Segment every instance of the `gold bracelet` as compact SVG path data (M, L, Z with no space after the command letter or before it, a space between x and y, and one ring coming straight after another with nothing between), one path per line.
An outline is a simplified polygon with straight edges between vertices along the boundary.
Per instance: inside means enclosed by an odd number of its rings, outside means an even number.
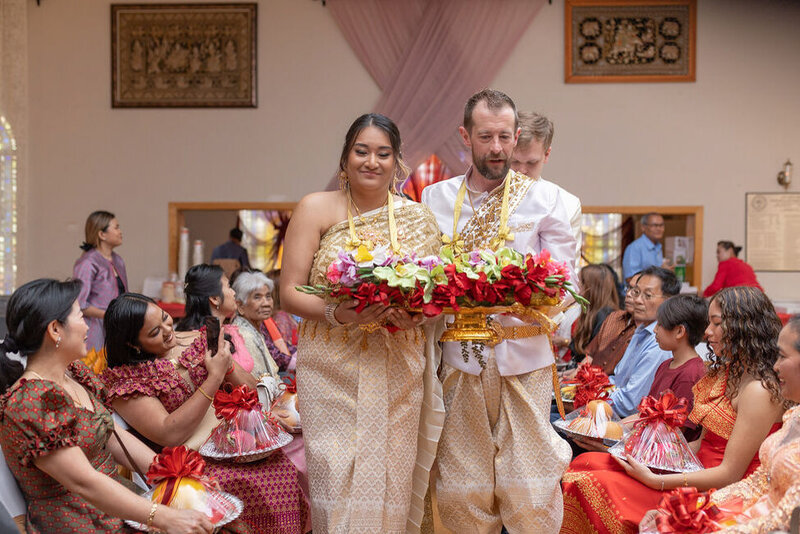
M197 390L201 392L201 394L205 396L209 401L213 402L213 397L212 397L203 390L202 387L198 386Z
M683 473L684 487L688 487L688 483L687 476L686 472Z
M158 506L158 502L154 502L152 505L146 524L146 525L147 532L151 532L152 526Z
M324 315L327 321L331 326L336 327L343 326L343 324L336 319L335 315L335 311L339 304L337 303L328 303L325 307Z

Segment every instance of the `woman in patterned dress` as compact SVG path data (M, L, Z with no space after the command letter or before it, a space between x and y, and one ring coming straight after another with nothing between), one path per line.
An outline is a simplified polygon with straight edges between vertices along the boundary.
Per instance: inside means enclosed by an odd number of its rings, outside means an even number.
M213 414L212 398L224 381L234 386L252 381L252 376L232 361L229 344L221 335L215 356L208 348L204 326L185 344L178 344L171 317L158 307L153 300L142 295L125 293L110 304L105 318L107 355L109 367L102 375L112 405L132 428L159 446L173 446L183 444L197 448L206 440L218 422ZM280 450L266 458L252 463L219 463L207 460L206 473L217 479L223 489L241 499L245 506L241 518L257 533L294 534L304 532L307 514L307 504L300 488L296 469Z
M8 305L6 321L9 333L0 347L0 389L5 392L0 399L0 443L8 465L18 482L27 502L26 528L28 533L72 533L127 532L123 518L149 524L172 533L211 533L212 525L202 512L178 510L161 505L155 506L155 516L149 521L153 504L124 486L116 472L117 462L133 469L117 439L122 440L138 467L147 468L154 458L154 452L124 430L116 429L117 437L112 437L114 421L103 403L105 399L103 388L86 366L79 361L87 352L85 343L88 327L83 319L78 300L81 285L79 281L60 282L52 279L40 279L23 285L12 296ZM19 362L7 358L11 352L28 358L25 370Z

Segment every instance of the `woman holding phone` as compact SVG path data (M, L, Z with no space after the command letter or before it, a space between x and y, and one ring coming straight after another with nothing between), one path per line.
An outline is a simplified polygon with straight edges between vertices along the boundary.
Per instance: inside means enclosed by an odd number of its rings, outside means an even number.
M237 385L251 381L253 377L234 362L230 350L230 344L222 335L218 338L216 352L209 350L206 325L179 338L174 331L172 318L157 306L153 300L142 295L127 293L112 301L106 313L106 345L109 367L102 375L114 408L138 433L160 446L185 444L196 449L204 442L218 423L214 415L213 396L223 383ZM225 463L207 462L207 474L217 479L224 490L242 499L245 505L241 518L257 532L288 534L306 532L307 506L294 466L280 450L266 458L253 463Z

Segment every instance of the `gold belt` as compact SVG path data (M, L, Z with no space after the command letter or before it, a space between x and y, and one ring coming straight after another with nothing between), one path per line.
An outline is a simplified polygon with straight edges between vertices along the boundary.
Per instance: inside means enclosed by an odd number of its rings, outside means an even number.
M547 327L536 325L510 326L505 326L495 323L490 326L498 333L500 340L519 339L543 335L547 335L551 332Z

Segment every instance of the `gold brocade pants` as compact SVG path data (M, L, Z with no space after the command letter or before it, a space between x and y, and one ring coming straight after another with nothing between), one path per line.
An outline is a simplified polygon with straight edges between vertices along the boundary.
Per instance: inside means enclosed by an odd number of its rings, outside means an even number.
M552 375L549 367L518 376L500 376L493 354L480 376L467 374L445 364L442 373L446 418L437 456L438 474L436 485L439 513L443 525L456 533L498 533L504 525L510 533L541 534L558 533L562 519L563 507L560 480L570 460L571 450L568 444L555 433L549 421L549 411L552 388Z

